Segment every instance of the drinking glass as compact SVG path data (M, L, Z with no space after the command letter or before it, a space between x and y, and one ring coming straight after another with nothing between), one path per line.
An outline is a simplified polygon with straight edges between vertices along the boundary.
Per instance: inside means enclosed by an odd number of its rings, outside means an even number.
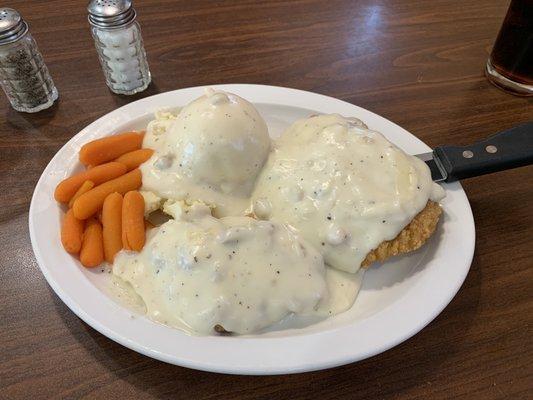
M491 54L486 65L486 75L491 83L513 94L527 96L533 96L533 0L512 0L496 40Z

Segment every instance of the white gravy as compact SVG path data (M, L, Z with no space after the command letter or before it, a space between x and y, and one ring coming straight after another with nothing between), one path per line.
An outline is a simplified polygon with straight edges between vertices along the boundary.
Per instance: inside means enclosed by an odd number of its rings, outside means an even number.
M180 328L184 326L199 334L211 334L215 325L220 325L228 331L244 334L258 331L279 321L290 314L329 313L319 303L327 300L328 292L324 262L319 252L302 240L287 226L267 221L260 221L247 217L228 217L217 219L211 216L209 208L197 204L181 213L182 219L170 220L153 231L141 253L121 252L116 256L112 273L129 283L145 303L148 316L159 322Z
M211 206L216 217L243 214L249 204L249 197L256 178L268 156L270 145L270 140L266 123L251 103L235 95L211 90L181 109L177 116L167 113L158 113L155 120L149 123L143 145L154 150L154 156L140 167L142 174L143 190L153 192L161 198L185 200L190 203L199 200Z
M321 252L327 265L348 272L356 272L367 254L382 242L393 239L425 206L428 200L438 200L443 197L443 189L432 181L428 167L418 158L408 155L391 143L380 133L370 130L359 120L333 114L317 116L295 122L277 141L271 154L257 181L252 197L254 214L259 218L286 223L297 229L301 235Z
M271 145L265 122L250 103L233 94L211 91L180 110L177 116L167 112L156 113L156 119L149 124L143 145L155 151L153 157L141 166L146 216L159 208L174 218L151 230L141 253L123 251L118 254L113 265L113 288L121 302L159 322L195 334L213 334L216 324L233 333L243 334L302 327L347 310L352 306L360 288L363 274L359 268L367 253L384 241L393 239L426 204L429 199L436 201L443 197L443 190L432 182L428 168L417 158L406 154L388 141L379 133L370 130L359 120L338 115L323 115L297 121L276 141L265 165ZM260 220L241 216L251 210Z

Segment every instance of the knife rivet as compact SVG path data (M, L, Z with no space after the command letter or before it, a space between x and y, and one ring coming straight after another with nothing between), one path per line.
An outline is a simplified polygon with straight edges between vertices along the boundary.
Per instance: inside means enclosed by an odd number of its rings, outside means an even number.
M496 146L492 145L488 145L485 149L488 153L496 153L497 151L498 150Z
M464 158L471 158L475 155L474 154L473 152L469 150L464 150L462 154Z

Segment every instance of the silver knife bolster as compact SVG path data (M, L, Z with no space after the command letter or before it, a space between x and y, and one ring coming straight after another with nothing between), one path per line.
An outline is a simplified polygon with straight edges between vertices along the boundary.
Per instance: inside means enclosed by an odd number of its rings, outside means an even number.
M441 173L442 179L442 181L446 181L448 178L448 173L441 161L439 157L433 152L433 159L438 168Z
M434 157L433 152L428 152L430 153L424 153L415 155L416 157L425 162L433 159Z
M432 177L435 182L446 181L448 177L448 174L446 170L438 157L433 151L429 153L425 153L416 155L416 157L422 160L427 164L431 171L433 171L432 164L434 164L437 169L440 176L437 177L433 176Z

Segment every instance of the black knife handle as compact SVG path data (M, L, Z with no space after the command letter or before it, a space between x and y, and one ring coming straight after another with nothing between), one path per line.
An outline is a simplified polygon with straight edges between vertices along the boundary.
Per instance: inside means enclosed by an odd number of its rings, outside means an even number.
M434 154L447 173L446 183L466 178L477 176L508 169L529 165L533 163L533 122L529 122L495 134L484 140L468 146L439 146L434 149Z

